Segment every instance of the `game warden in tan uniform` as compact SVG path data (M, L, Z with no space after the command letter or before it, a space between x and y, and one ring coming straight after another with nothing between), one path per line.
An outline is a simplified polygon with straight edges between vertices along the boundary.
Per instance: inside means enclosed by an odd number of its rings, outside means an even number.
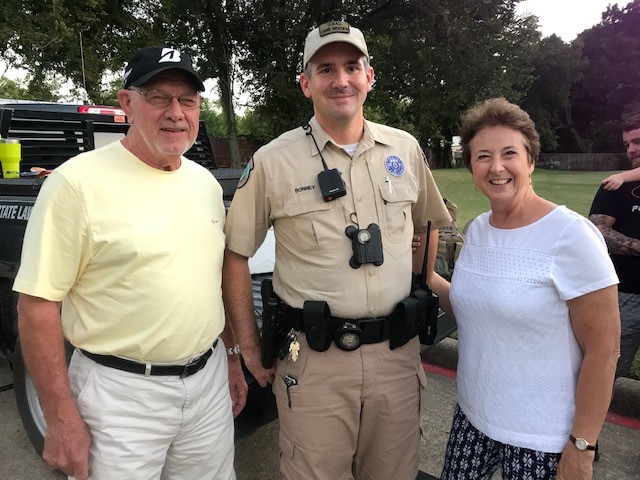
M306 40L300 86L314 106L314 116L307 125L291 130L259 150L245 170L228 215L223 291L226 307L247 366L263 385L273 382L280 418L281 470L287 479L342 479L354 474L357 479L415 479L418 469L420 391L426 380L420 361L418 337L391 351L388 338L389 317L398 302L409 296L412 268L419 273L422 262L428 220L436 227L451 221L417 140L405 132L370 122L363 119L362 107L374 78L363 33L343 22L331 22L311 31ZM275 227L276 259L273 282L274 290L288 307L287 320L299 319L305 300L326 301L332 316L359 326L380 326L380 335L368 336L361 346L348 352L333 343L323 352L310 348L304 328L291 330L290 353L276 363L276 370L263 368L260 361L260 339L255 320L247 259L260 247L270 226ZM351 265L354 249L345 229L350 226L375 234L375 224L380 230L382 261ZM328 170L337 169L345 183L346 195L325 201L318 178L325 161ZM422 246L412 256L412 233L422 233ZM437 230L431 237L430 266L436 253Z

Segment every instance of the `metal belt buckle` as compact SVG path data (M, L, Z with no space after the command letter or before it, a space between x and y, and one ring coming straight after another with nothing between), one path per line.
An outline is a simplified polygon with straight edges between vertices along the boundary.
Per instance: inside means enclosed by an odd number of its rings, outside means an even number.
M337 329L334 335L334 340L339 349L346 351L351 351L359 348L362 343L363 331L355 322L345 322Z

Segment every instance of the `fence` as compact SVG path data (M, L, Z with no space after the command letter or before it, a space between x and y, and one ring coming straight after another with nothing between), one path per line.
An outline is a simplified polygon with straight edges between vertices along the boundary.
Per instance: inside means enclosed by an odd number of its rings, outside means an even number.
M215 161L218 167L230 167L230 150L227 138L210 136ZM262 144L246 139L240 138L238 140L240 153L241 165L243 167L247 164L255 152Z
M630 168L630 163L625 154L621 153L541 153L536 166L542 168L573 171L600 171L623 170Z

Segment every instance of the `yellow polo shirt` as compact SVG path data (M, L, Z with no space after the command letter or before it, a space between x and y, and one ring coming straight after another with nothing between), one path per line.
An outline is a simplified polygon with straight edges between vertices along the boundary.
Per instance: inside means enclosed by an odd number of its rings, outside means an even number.
M221 271L223 255L225 214L221 187L211 173L194 162L183 158L180 168L170 173L147 166L122 146L118 141L100 149L77 156L57 168L45 182L35 204L27 227L20 268L13 287L16 291L54 301L62 301L62 317L64 336L75 346L95 353L115 355L148 362L174 362L205 351L219 335L225 325L221 291Z

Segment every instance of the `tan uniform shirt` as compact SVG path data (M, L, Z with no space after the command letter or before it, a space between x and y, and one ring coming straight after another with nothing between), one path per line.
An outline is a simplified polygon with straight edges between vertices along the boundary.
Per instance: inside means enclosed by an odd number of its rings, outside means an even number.
M403 131L365 121L364 134L353 158L334 142L313 118L310 122L313 134L328 166L339 170L346 185L347 195L327 203L323 200L316 175L324 168L313 140L300 128L287 132L256 152L240 182L232 203L225 228L227 246L233 252L249 257L254 254L262 242L269 227L273 224L276 241L276 260L274 272L274 290L289 306L301 308L305 300L325 300L334 316L349 318L387 316L398 302L409 295L412 267L412 233L426 233L428 219L432 221L433 229L451 221L416 138ZM365 264L355 269L348 264L353 252L351 241L344 231L350 225L366 228L373 222L381 228L384 258L382 265Z

